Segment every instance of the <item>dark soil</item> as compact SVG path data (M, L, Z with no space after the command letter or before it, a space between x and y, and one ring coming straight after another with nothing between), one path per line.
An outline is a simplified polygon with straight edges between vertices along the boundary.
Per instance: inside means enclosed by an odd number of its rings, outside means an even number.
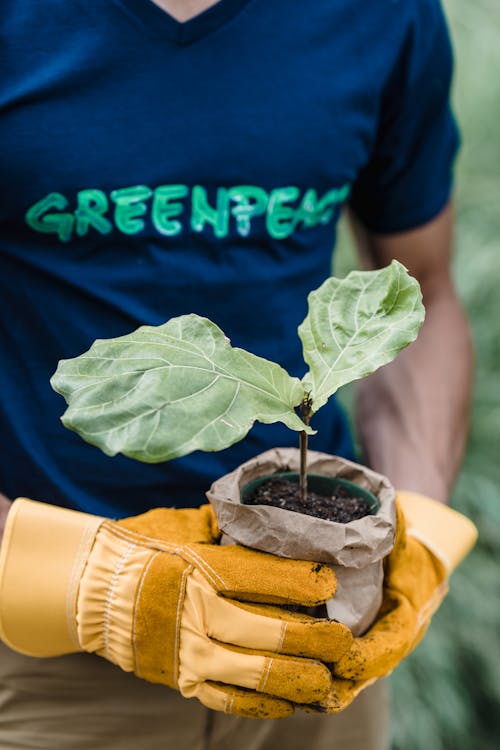
M299 485L287 479L277 478L266 481L258 486L252 496L244 502L248 505L268 505L340 523L346 523L363 517L369 514L369 509L364 498L353 496L343 487L338 488L336 494L327 497L316 493L312 491L308 491L306 504L301 501Z

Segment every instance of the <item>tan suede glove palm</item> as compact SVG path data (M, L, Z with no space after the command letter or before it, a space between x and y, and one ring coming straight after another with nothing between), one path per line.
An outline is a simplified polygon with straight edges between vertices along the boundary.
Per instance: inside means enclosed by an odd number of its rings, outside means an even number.
M377 679L390 673L418 644L424 635L434 613L448 592L448 576L473 547L477 538L477 531L473 523L463 515L444 505L417 493L400 492L397 499L397 527L394 548L385 561L384 592L383 602L375 622L366 634L353 640L352 647L331 667L334 677L329 695L311 710L329 713L336 713L346 708L362 690Z
M311 607L325 601L335 593L335 577L329 568L313 563L288 560L236 546L222 547L216 544L218 533L210 507L193 510L160 509L119 523L19 498L8 515L0 559L0 636L14 649L33 656L51 656L83 650L96 653L141 677L178 689L185 697L196 697L209 708L254 717L273 718L292 714L294 704L318 704L329 696L332 681L330 671L319 660L334 662L347 652L353 639L346 626L289 612L275 605L294 604Z

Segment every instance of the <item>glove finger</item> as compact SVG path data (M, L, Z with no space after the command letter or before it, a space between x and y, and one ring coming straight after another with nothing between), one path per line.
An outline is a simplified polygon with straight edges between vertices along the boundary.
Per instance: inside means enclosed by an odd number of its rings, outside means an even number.
M352 643L352 635L347 627L336 622L291 612L271 605L244 604L219 596L206 578L196 569L189 577L186 586L186 594L183 618L183 622L190 622L214 641L254 650L276 653L284 653L327 661L335 661L348 650Z
M223 623L223 632L212 629L211 636L219 640L250 648L270 651L302 657L318 659L325 662L335 662L351 648L354 637L348 627L335 621L292 612L272 605L244 604L234 601L230 603L219 597L218 605L223 604L225 610L228 606L232 609L227 611L227 616L224 621L218 617L214 624Z
M335 574L327 565L313 562L292 560L253 550L236 545L224 547L212 545L192 544L183 548L183 556L201 570L217 591L227 597L244 601L280 604L297 604L305 606L313 606L324 603L334 595L336 588Z
M287 701L276 698L250 690L246 690L232 686L227 686L209 682L200 685L196 696L204 706L210 709L249 718L266 719L277 719L289 716L295 711L293 705Z
M327 667L319 661L264 654L222 645L217 642L206 643L201 672L202 681L221 682L246 688L298 703L310 703L319 702L328 695L332 679L331 674ZM188 675L180 673L179 684L184 686L188 681Z
M364 689L375 682L375 679L363 680L358 681L339 679L334 679L330 691L327 697L317 704L307 704L300 707L308 713L336 714L347 708L359 694Z
M375 624L365 635L354 639L351 649L333 666L334 675L349 680L368 680L386 675L404 658L411 648L417 633L417 614L406 598L399 593L386 590L384 601L380 614Z

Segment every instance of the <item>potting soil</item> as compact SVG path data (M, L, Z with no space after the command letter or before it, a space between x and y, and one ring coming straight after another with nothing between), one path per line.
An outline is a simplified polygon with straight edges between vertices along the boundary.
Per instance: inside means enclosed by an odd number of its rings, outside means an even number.
M278 478L269 480L259 485L251 496L245 501L245 505L267 505L284 509L339 523L347 523L364 517L370 513L364 498L353 496L344 488L339 487L336 493L328 496L324 496L309 490L305 502L301 498L299 485L287 479Z

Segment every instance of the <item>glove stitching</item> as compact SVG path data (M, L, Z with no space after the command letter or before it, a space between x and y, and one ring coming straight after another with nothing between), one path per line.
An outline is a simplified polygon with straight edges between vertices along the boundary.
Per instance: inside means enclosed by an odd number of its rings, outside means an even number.
M427 622L437 609L446 594L448 590L448 583L446 578L435 590L430 599L421 607L417 613L417 617L415 634L417 636L423 624Z
M146 547L176 555L185 561L192 564L196 567L201 568L207 578L213 585L217 591L218 587L217 580L218 578L223 588L227 589L227 585L223 580L209 564L191 548L186 545L171 544L163 542L153 538L142 535L136 532L132 532L125 528L114 525L107 527L119 538L125 541L133 540L134 543L143 542Z
M103 628L104 652L107 658L112 661L110 650L110 637L111 611L113 600L115 595L119 577L127 561L131 556L137 545L135 544L129 544L117 562L114 572L110 580L103 613Z
M75 603L77 598L79 584L89 556L96 537L95 528L93 524L85 527L82 531L69 582L66 600L66 610L67 626L68 632L73 643L78 649L82 649L78 635L78 629L75 614L76 607Z
M281 652L284 643L285 637L285 635L287 631L288 626L288 622L287 621L283 621L281 634L280 639L277 645L277 650Z
M171 553L190 564L195 568L200 570L212 585L215 590L218 591L218 584L216 578L210 574L211 567L204 562L202 558L198 560L192 559L187 548L178 547L176 551ZM223 586L225 587L224 581Z
M133 540L136 543L142 542L146 548L162 551L177 556L196 567L200 567L213 585L217 589L217 584L216 579L218 578L225 589L227 586L213 568L191 548L186 545L170 544L129 530L123 527L114 526L107 526L118 537L125 541ZM208 571L211 571L212 577Z
M152 545L154 549L164 551L178 556L187 561L192 563L197 567L201 567L205 573L206 577L213 583L217 590L216 580L218 579L222 587L227 589L227 585L224 581L210 565L197 553L190 547L186 545L179 545L166 543L154 538L131 531L123 527L113 525L112 530L117 536L125 540L144 541L148 547ZM208 574L207 569L212 573L212 577Z
M187 577L193 570L193 566L191 565L186 567L182 574L180 584L176 615L176 626L174 644L173 680L177 688L179 683L178 677L179 669L180 630L182 609L182 605L184 598Z
M136 628L139 605L141 594L145 579L151 565L156 558L160 553L159 551L152 554L142 573L137 592L133 616L132 639L134 657L135 667L135 673L138 677L142 677L141 671L139 667L139 662L136 638Z
M119 538L125 541L132 541L137 544L141 542L148 548L169 552L173 552L181 548L181 546L177 544L165 542L158 539L141 534L137 532L128 530L124 527L119 526L115 524L106 524L106 528Z
M224 713L228 714L232 714L233 710L233 706L235 697L234 693L230 694L227 694L224 707ZM229 701L229 706L228 704Z
M273 661L273 658L269 658L266 670L263 673L260 684L258 688L258 690L264 692L268 681Z
M199 562L200 565L204 565L220 583L223 588L227 588L227 586L223 579L218 574L192 547L186 545L185 549L193 556L195 560Z
M180 546L170 553L179 557L184 561L188 563L201 572L212 585L217 593L222 585L222 589L227 589L227 585L225 583L216 572L204 559L199 556L196 556L191 549L186 546L182 547ZM221 586L218 582L217 578L221 582Z

